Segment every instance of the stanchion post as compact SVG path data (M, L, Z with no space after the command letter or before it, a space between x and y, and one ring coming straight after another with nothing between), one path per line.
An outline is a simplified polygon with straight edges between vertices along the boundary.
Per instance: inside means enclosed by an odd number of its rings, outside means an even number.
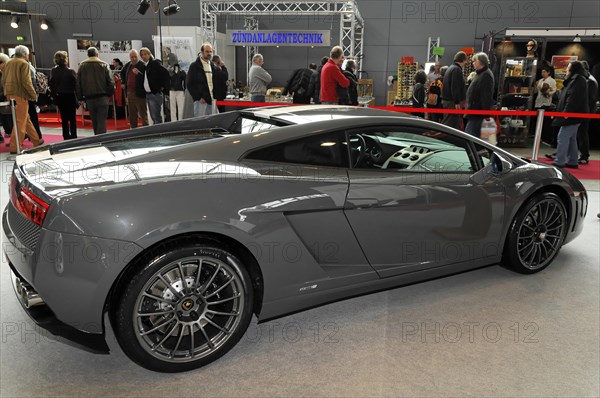
M14 132L10 132L16 136L10 138L14 138L16 143L16 150L17 154L21 154L21 148L19 140L19 134L17 121L15 107L16 109L16 100L12 99L9 100L10 104L13 123L14 128L13 129Z
M539 155L539 151L541 143L542 129L544 121L544 117L545 109L538 109L537 113L537 117L535 129L534 143L533 147L532 160L537 160Z

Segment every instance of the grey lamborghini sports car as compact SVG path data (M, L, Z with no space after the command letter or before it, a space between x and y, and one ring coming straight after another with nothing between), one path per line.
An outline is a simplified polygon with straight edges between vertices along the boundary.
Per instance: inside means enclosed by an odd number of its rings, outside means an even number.
M104 316L106 312L122 349L133 361L155 371L176 372L201 367L226 353L242 337L253 315L262 321L332 301L499 263L527 275L548 267L563 245L580 234L587 207L587 193L580 182L564 170L518 158L454 129L417 118L368 109L310 106L245 110L60 143L34 150L17 157L10 182L10 201L2 216L4 248L21 304L34 319L48 329L86 347L106 351Z

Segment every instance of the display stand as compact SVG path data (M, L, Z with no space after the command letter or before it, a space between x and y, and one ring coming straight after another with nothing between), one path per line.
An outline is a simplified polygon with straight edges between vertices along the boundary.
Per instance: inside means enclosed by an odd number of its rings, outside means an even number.
M533 105L533 96L535 81L537 70L537 58L517 57L507 57L502 59L501 69L499 80L497 101L500 108L511 110L531 110ZM528 116L514 116L512 117L505 117L500 120L501 126L501 134L498 138L499 145L506 146L526 147L529 129L529 125L531 118Z
M360 105L365 106L375 105L375 99L373 96L373 79L359 79L358 82L357 89L358 97L358 101Z
M412 104L413 89L415 84L415 76L418 70L418 63L414 62L400 62L398 65L398 84L396 98L394 105L399 106L411 106Z

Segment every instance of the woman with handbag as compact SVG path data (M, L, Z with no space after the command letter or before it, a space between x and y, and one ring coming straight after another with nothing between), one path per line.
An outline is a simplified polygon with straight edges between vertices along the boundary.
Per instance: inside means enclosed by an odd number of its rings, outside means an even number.
M78 102L75 94L76 80L76 72L67 66L68 58L67 52L63 51L57 51L54 56L54 61L56 65L52 70L49 85L52 97L60 112L63 132L63 138L66 140L77 138L76 113L78 106Z

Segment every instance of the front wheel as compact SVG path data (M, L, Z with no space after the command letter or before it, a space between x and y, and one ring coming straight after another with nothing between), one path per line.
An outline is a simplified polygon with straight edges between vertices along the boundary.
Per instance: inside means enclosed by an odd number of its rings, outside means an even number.
M542 193L529 200L518 213L512 223L507 240L504 256L508 266L519 273L530 274L541 271L551 263L558 253L564 241L567 227L567 212L561 199L555 193Z
M142 366L151 370L163 372L176 372L194 369L205 365L222 356L238 342L247 328L252 317L253 293L249 275L236 256L215 244L191 243L177 245L162 245L136 264L137 271L125 288L116 311L115 333L121 347L130 358Z

